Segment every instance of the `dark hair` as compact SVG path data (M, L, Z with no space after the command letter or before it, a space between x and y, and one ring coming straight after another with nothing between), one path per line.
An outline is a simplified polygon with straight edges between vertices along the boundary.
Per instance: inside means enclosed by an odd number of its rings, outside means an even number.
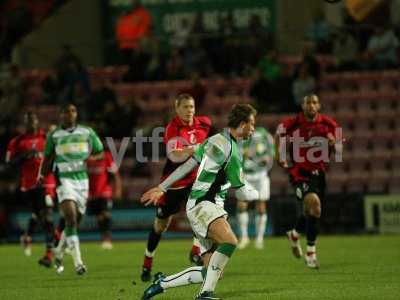
M76 105L72 103L64 103L66 104L62 104L59 109L59 113L63 113L69 108L67 107L73 106L77 109Z
M194 100L193 96L187 93L182 93L175 97L175 106L178 106L182 103L181 102L188 100L193 100L194 102Z
M320 101L320 100L318 96L314 93L310 93L312 94L308 94L303 97L303 101L301 102L304 102L308 100L309 99L314 97L318 99L319 103Z
M228 126L231 128L237 128L240 124L242 122L248 122L251 115L256 116L257 112L250 104L235 104L229 114L228 119Z

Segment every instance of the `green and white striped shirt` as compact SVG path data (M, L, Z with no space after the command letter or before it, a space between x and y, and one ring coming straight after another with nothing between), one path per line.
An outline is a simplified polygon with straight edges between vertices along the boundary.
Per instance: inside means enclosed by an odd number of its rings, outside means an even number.
M58 127L48 135L45 148L45 156L50 158L55 152L55 159L56 173L59 179L68 179L76 181L83 181L88 180L88 176L86 168L86 159L92 154L97 154L103 151L103 146L99 138L92 128L80 125L77 125L74 129L68 130Z
M196 179L193 185L188 201L192 201L196 204L202 201L220 202L225 200L229 188L240 188L245 185L242 167L242 156L238 148L236 140L227 131L217 134L209 138L198 147L192 157L200 163Z
M267 171L267 167L270 167L267 162L268 159L272 164L275 153L275 148L273 138L271 134L263 127L257 127L251 138L245 141L240 145L241 151L243 154L243 167L245 174L253 174Z

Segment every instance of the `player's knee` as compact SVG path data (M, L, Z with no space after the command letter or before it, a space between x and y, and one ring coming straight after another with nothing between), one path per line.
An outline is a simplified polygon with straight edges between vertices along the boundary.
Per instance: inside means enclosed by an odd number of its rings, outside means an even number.
M248 206L246 202L242 201L239 201L238 204L238 208L239 212L243 212L247 211L247 206Z
M154 229L157 234L161 234L165 232L168 228L171 220L171 218L164 219L160 219L156 218L154 225Z
M265 202L258 201L260 202L257 203L256 210L257 208L257 213L260 214L265 214L266 212L266 207Z
M307 210L308 215L310 215L319 218L321 214L321 206L319 198L316 194L312 193L311 193L307 195L305 200L308 211Z

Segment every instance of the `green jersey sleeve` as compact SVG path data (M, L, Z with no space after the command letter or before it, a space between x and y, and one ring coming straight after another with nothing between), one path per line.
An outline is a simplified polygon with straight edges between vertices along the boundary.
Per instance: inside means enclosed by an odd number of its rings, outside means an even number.
M54 150L54 143L53 136L51 133L47 135L45 147L44 154L45 157L49 157L53 154Z
M90 129L89 137L89 141L92 148L92 154L96 154L102 152L104 149L103 145L100 139L93 129Z
M227 165L226 169L227 177L229 181L231 184L232 188L236 188L234 189L240 188L245 185L244 175L243 170L243 164L242 157L236 144L234 144L232 148L232 152L231 157L228 164Z

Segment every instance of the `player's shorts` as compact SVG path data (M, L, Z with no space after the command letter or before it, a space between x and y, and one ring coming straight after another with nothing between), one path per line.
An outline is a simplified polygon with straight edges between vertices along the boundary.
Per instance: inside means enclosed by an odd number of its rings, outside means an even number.
M167 190L163 203L158 206L156 216L157 214L157 218L161 219L165 219L179 212L181 208L182 203L186 203L187 200L191 191L191 184L190 186L180 189L171 189Z
M87 211L88 215L98 215L102 212L106 211L110 211L112 208L113 203L111 199L103 198L94 198L90 200L88 200L87 205Z
M61 183L62 184L58 186L56 190L59 203L61 203L66 200L71 200L75 202L77 206L78 211L83 215L85 213L89 191L89 187L88 180L81 180L79 181L60 178Z
M245 175L245 179L253 188L259 192L260 198L257 200L264 201L268 201L270 198L270 180L266 172L260 172L262 173L246 174Z
M217 219L221 217L227 218L228 214L223 207L219 205L209 201L202 201L196 205L193 206L193 202L189 201L187 207L186 214L192 229L199 241L201 250L201 254L203 254L211 249L215 242L207 238L208 234L208 230L211 223Z
M46 200L43 187L38 187L25 191L18 191L18 203L24 206L25 207L29 207L34 215L39 216L41 211L47 208L50 208L54 206L53 200L50 201Z
M325 177L325 173L321 171L316 171L312 172L312 173L301 169L301 175L309 179L301 181L295 182L292 181L293 188L294 187L297 200L303 201L305 196L309 193L313 193L317 194L321 201L322 201L325 195L326 183Z

